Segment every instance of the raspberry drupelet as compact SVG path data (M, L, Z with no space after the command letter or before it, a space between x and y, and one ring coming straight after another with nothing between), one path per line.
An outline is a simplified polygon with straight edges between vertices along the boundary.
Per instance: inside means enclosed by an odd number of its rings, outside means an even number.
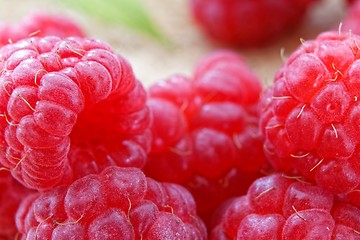
M50 188L58 184L69 183L78 177L101 171L104 167L112 165L144 168L150 145L150 130L151 116L146 103L146 93L141 83L137 81L128 62L121 56L113 51L109 45L99 40L75 37L63 38L50 36L48 37L33 37L3 46L0 50L0 121L1 151L0 164L9 169L14 177L27 187L40 190Z
M176 75L170 78L159 82L150 87L148 104L153 112L152 138L152 147L145 170L146 174L157 180L174 182L184 185L194 196L198 207L198 211L205 221L209 220L213 209L221 202L231 196L244 193L251 182L261 174L260 170L265 164L265 158L262 148L262 139L259 133L258 124L257 105L262 86L256 75L252 72L239 55L230 51L220 50L204 57L195 68L192 78L181 75Z
M218 211L214 220L214 225L211 231L210 240L240 239L279 240L295 240L312 239L331 240L360 239L360 209L336 197L326 190L318 186L312 185L295 178L276 173L259 179L252 183L246 195L235 198L221 206Z
M71 36L84 37L85 33L77 23L68 17L62 15L58 15L40 11L31 13L23 18L18 24L0 23L0 47L7 44L15 42L19 40L27 38L33 35L38 37L53 36L63 37L62 38Z
M326 32L319 35L316 39L303 42L299 48L293 52L276 75L274 82L265 92L261 101L261 106L260 126L265 139L264 148L269 160L275 169L287 172L292 175L300 175L335 194L346 194L356 206L360 206L360 160L359 121L360 107L358 99L360 92L360 55L359 49L360 37L354 34L334 32Z
M50 190L28 196L21 204L16 215L16 223L23 239L49 239L106 240L121 239L125 240L146 239L198 240L207 240L207 234L205 226L196 213L196 205L192 196L186 189L179 185L168 183L161 183L146 177L140 169L131 167L125 168L112 166L105 168L100 174L90 174L75 181L67 187L59 186Z
M275 1L269 0L213 0L189 0L192 14L195 20L208 36L217 42L245 47L249 46L256 47L262 46L268 44L282 35L291 30L300 23L311 4L315 3L318 0L279 0Z

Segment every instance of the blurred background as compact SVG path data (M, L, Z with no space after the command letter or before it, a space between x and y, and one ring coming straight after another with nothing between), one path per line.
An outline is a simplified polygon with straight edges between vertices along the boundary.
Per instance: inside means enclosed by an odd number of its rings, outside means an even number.
M195 23L191 16L189 0L74 0L0 0L0 21L4 22L15 23L28 14L35 11L44 11L59 15L64 15L73 19L84 29L88 37L100 39L109 43L115 51L119 53L129 60L137 77L147 86L154 82L177 73L190 74L195 63L207 53L213 50L226 47L216 44L207 38ZM318 33L338 26L345 13L345 2L338 0L322 0L315 4L301 25L291 33L263 48L251 49L233 49L243 55L248 64L266 84L272 81L274 74L282 64L281 51L286 58L300 43L300 38L307 40L315 37Z

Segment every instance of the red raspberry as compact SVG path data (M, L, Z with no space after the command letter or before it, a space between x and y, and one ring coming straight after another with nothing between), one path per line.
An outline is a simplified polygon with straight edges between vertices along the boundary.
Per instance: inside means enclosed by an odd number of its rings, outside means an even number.
M0 49L0 107L1 117L0 121L1 151L0 163L10 169L15 178L29 188L40 189L50 188L64 181L72 181L72 177L78 178L89 173L95 173L110 165L144 167L150 142L150 132L149 128L151 117L146 102L146 93L141 83L135 80L131 67L123 57L114 53L108 45L103 42L91 39L70 37L63 39L52 36L41 38L35 37L9 44Z
M51 190L31 195L22 202L16 215L17 226L24 239L100 239L104 240L121 239L168 239L189 240L194 239L203 240L207 239L207 233L204 224L196 214L196 204L188 191L179 185L167 183L161 183L146 177L139 168L122 168L111 165L99 174L91 174L75 181L68 187L59 186Z
M320 187L309 184L310 183L299 182L297 178L289 177L279 174L274 174L256 180L249 188L247 195L235 198L230 202L220 208L213 228L210 235L210 240L229 239L257 239L261 240L274 239L283 240L322 239L326 240L335 239L360 239L360 209L353 206L334 197L331 193Z
M71 19L64 16L56 15L48 13L42 12L35 12L23 18L19 23L15 25L11 25L7 23L0 23L0 47L9 43L24 39L34 35L38 37L43 37L52 35L60 37L65 37L76 36L81 37L85 36L83 30Z
M0 239L4 240L11 239L16 239L17 229L15 223L15 213L22 199L33 192L31 190L27 189L20 184L6 171L0 171L0 232Z
M272 165L278 170L284 170L296 175L301 175L336 194L352 194L352 198L360 204L360 196L359 192L360 182L360 167L359 112L360 106L358 100L360 92L359 77L360 71L359 50L358 45L360 37L356 35L339 34L338 32L327 32L319 35L315 40L304 42L289 58L276 75L273 85L268 88L262 100L262 111L260 119L260 124L265 140L265 151Z
M300 23L310 5L317 0L279 0L275 1L269 0L254 0L250 1L246 0L191 0L191 10L194 17L197 22L207 34L210 37L218 42L242 46L256 46L265 45L291 29L295 26Z
M237 54L225 51L219 51L206 57L197 65L193 79L178 75L155 84L149 89L150 97L148 103L153 113L154 120L152 128L153 142L147 165L144 170L149 176L161 181L168 181L181 184L189 189L194 196L198 206L198 210L202 217L206 220L216 206L225 199L231 196L243 193L251 182L258 176L259 172L265 161L262 149L263 143L258 131L258 117L255 110L261 90L260 81Z

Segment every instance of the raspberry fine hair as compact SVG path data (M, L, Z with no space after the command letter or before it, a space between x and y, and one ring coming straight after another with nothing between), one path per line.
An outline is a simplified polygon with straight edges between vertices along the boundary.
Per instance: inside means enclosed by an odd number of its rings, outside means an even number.
M23 200L16 214L16 223L23 239L49 239L106 240L121 239L125 240L144 239L200 240L207 240L207 234L205 226L196 213L196 205L192 196L187 190L179 185L168 183L161 183L146 177L142 171L138 168L110 166L104 169L101 173L88 175L75 181L69 186L60 186L41 193L34 193Z
M355 205L360 206L360 196L359 191L360 177L359 112L359 104L358 97L360 92L359 83L359 47L360 37L354 34L334 31L320 34L316 39L303 42L299 48L292 53L276 75L274 82L264 93L261 102L260 127L265 138L264 149L270 162L275 169L295 175L304 176L307 180L311 181L335 194L346 195Z
M109 45L99 40L76 37L63 38L50 36L46 37L33 37L3 46L0 50L0 113L1 151L0 164L9 170L16 179L27 187L40 190L50 188L59 184L70 183L75 179L89 174L98 172L110 165L138 167L143 168L146 162L146 156L150 146L150 137L149 126L151 122L151 115L146 104L146 93L142 85L135 77L129 63L120 55L114 52Z

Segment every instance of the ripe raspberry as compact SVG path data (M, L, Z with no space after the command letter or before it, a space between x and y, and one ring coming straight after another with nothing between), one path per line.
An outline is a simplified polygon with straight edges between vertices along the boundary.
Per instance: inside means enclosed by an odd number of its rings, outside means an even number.
M149 90L150 97L148 102L154 117L152 128L153 141L145 171L149 176L161 181L167 181L181 184L187 188L194 196L198 206L198 211L205 220L211 215L212 210L225 199L233 195L241 194L255 178L259 176L259 170L265 162L265 157L262 151L262 140L259 135L257 114L255 110L261 90L261 85L258 79L248 68L243 61L237 54L226 51L220 51L207 56L197 64L193 78L177 75L153 85Z
M160 183L146 177L139 168L125 168L110 166L99 174L91 174L75 181L68 187L59 186L51 190L31 195L22 202L16 215L17 226L24 239L100 239L104 240L121 239L168 239L189 240L193 239L202 240L207 239L207 233L204 224L196 214L196 205L190 193L184 188L179 185L167 183Z
M275 1L267 0L229 0L225 1L221 0L191 0L191 10L195 19L200 26L205 31L208 36L217 41L222 43L243 46L259 46L264 45L277 38L282 34L290 30L300 23L310 5L318 0L279 0Z
M11 170L14 177L29 188L40 189L50 188L64 181L72 181L72 177L77 178L90 173L95 173L110 165L141 167L145 166L146 156L150 146L150 132L149 128L151 117L146 102L146 93L141 83L135 79L131 67L123 57L114 53L108 45L98 40L71 37L63 39L52 36L41 38L35 37L9 44L0 49L0 102L1 117L0 121L1 151L0 163Z
M265 138L265 151L272 165L278 170L283 170L296 175L301 175L336 194L351 194L354 201L360 202L359 188L360 182L360 163L359 158L360 154L359 127L359 112L360 106L358 100L360 89L359 80L360 58L358 45L360 37L356 35L341 35L337 32L327 32L320 35L314 40L304 42L289 58L277 74L273 85L268 88L262 100L262 110L260 120L261 129Z
M21 201L25 196L29 195L32 191L24 187L17 182L8 172L4 171L0 171L0 193L1 191L0 198L0 239L4 240L11 239L16 239L17 229L15 223L15 213Z
M7 23L0 23L0 47L9 43L18 41L18 40L27 38L35 34L38 37L43 37L52 35L57 36L62 38L66 37L75 36L81 37L85 36L83 31L74 21L67 17L43 12L35 12L23 18L19 23L15 25L11 25Z
M212 230L210 236L210 240L229 239L254 239L265 240L270 239L279 240L322 239L326 240L335 239L360 239L360 209L353 206L336 198L332 194L321 187L298 181L296 178L286 176L279 174L275 174L257 179L249 188L247 195L235 198L230 202L220 208L217 217L214 221L215 225Z

